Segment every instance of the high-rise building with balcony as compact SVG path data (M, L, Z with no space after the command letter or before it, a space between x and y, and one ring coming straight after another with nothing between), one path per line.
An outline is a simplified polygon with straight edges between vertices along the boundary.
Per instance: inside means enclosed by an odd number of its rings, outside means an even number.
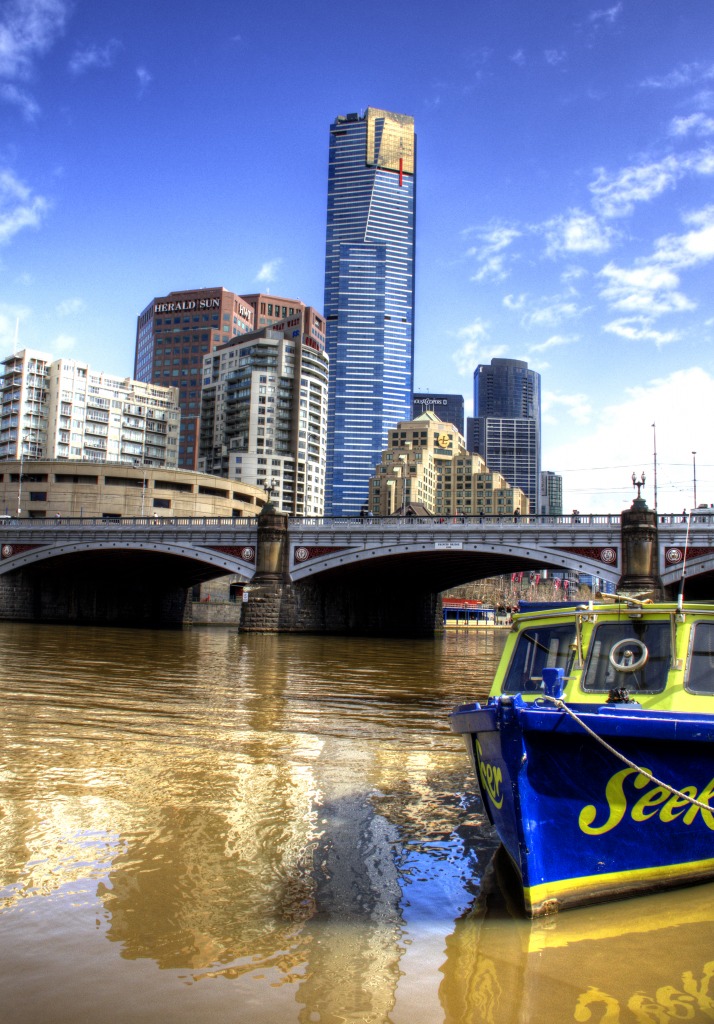
M135 356L135 376L138 380L177 387L181 412L181 432L178 455L180 468L196 470L199 456L199 417L201 405L201 376L203 356L234 338L295 316L302 315L308 307L299 300L262 293L239 295L224 288L215 287L170 292L167 296L154 298L138 317Z
M330 361L328 452L325 514L354 515L367 503L369 482L385 444L388 430L410 416L413 386L416 145L413 117L368 107L364 114L339 115L330 126L324 311L327 325L327 351Z
M199 470L267 488L279 510L295 515L323 515L324 508L328 362L324 349L324 318L309 306L269 326L232 340L204 357Z
M0 460L46 459L120 463L172 468L177 466L180 416L177 389L149 384L93 370L87 363L62 358L55 360L48 354L24 350L2 360L0 380Z
M47 427L49 367L53 357L46 353L24 349L2 360L0 375L0 460L20 459L25 457L40 458L47 457L48 449Z

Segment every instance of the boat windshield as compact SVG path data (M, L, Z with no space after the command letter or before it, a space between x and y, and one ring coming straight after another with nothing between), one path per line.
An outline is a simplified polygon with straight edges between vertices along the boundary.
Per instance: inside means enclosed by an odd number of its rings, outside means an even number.
M537 692L543 690L542 672L545 667L562 667L566 677L569 673L574 653L576 630L573 622L555 625L529 626L520 633L502 688L502 692Z
M593 632L582 682L583 690L605 692L623 687L633 691L661 692L665 688L671 657L671 632L669 621L628 620L604 623L597 626Z
M697 622L694 627L686 683L686 689L692 692L702 694L714 694L714 623L708 622Z

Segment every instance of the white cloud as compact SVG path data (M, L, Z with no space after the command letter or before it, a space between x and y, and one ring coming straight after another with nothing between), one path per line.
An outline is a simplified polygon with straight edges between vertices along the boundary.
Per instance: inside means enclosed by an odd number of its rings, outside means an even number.
M255 281L265 285L269 285L274 281L283 262L282 258L277 258L263 263L255 277Z
M567 54L564 50L549 49L544 52L544 57L547 63L552 66L556 66L562 63L567 58Z
M563 476L565 508L576 507L585 512L618 512L630 505L634 495L630 474L645 471L647 480L643 497L654 508L654 422L656 427L657 467L657 506L660 511L673 513L692 505L692 451L697 450L698 501L714 502L714 445L709 423L714 402L714 378L701 368L693 367L624 391L620 398L598 412L586 427L564 432L560 423L544 423L544 464Z
M104 46L93 45L74 52L69 63L69 70L76 75L80 75L94 68L102 69L111 67L121 46L118 40L112 39Z
M547 351L553 348L560 347L567 345L572 344L578 340L578 335L569 336L556 334L551 336L544 342L529 347L529 353L538 353Z
M497 281L504 280L509 276L509 272L506 268L506 257L502 254L496 254L482 261L476 272L472 275L471 280L477 282L488 280Z
M684 216L685 223L692 225L694 229L681 236L666 236L658 240L652 260L669 267L684 268L691 267L708 261L714 258L714 205Z
M607 282L601 291L601 295L613 309L652 316L695 309L695 304L678 290L679 278L673 271L664 266L645 263L630 269L621 268L613 263L608 263L599 274Z
M680 340L682 335L678 332L673 330L663 332L655 329L652 325L652 319L645 316L640 317L620 318L604 325L603 330L631 341L652 341L658 347Z
M564 270L560 277L561 282L568 286L569 290L573 293L577 291L574 286L574 282L581 280L588 275L588 271L584 268L579 266L573 265Z
M512 294L506 295L502 301L504 307L512 311L516 311L524 308L527 300L527 296L524 292L517 296Z
M579 317L583 311L573 302L565 301L557 298L540 300L541 304L525 313L521 320L521 324L526 328L539 327L555 327L564 321Z
M26 227L38 227L49 207L47 200L41 196L33 195L30 189L17 179L10 170L0 170L0 244L7 244L14 235Z
M602 168L598 169L596 179L589 185L595 207L603 217L619 217L629 215L637 203L649 202L673 186L684 176L688 174L714 175L714 150L706 149L701 151L678 155L671 154L658 161L624 168L612 177Z
M641 83L643 87L662 89L672 89L686 87L714 78L714 64L708 65L697 62L682 64L682 65L662 77L650 76Z
M677 136L685 136L689 134L693 134L699 136L706 136L714 134L714 119L700 112L683 117L675 117L670 124L670 134Z
M63 317L70 316L82 311L85 307L85 302L80 298L72 298L63 301L56 306L56 311L58 315Z
M563 413L571 420L577 423L585 425L591 422L592 414L592 406L587 395L583 393L566 395L544 390L541 401L542 422L553 425L563 425Z
M31 73L34 59L47 51L63 30L68 11L68 4L62 0L10 0L5 4L0 23L0 76L9 79L27 79Z
M578 209L572 209L566 214L554 218L542 225L547 240L546 255L553 257L563 254L578 253L603 253L610 248L613 235L612 229L602 225L597 218Z
M677 271L701 265L714 259L714 205L686 215L683 221L693 229L681 235L668 235L657 240L652 256L639 259L632 268L622 268L611 262L600 271L599 277L605 281L600 293L613 309L637 315L633 318L613 321L605 329L612 333L635 340L649 339L660 345L679 339L677 332L659 332L652 328L653 319L664 314L692 311L697 305L680 291L680 278Z
M621 13L623 9L623 4L622 0L609 8L592 11L589 16L590 23L605 22L610 24L614 23L617 18Z
M15 84L7 83L3 83L0 87L0 99L9 104L17 106L21 111L26 121L34 121L40 112L39 106L30 94L23 89L18 88Z
M504 345L497 345L487 346L485 343L488 337L488 324L476 318L472 323L461 328L455 333L461 344L451 355L460 376L472 377L475 369L481 363L489 362L493 358L505 355L508 348Z
M68 353L75 349L77 342L76 338L70 335L61 334L56 336L52 343L52 351L61 354Z
M141 98L153 79L153 77L147 69L143 67L139 67L135 70L139 85L139 95Z
M657 163L623 169L612 179L603 168L598 170L596 179L589 187L594 196L595 205L604 216L609 217L623 216L632 212L635 203L649 201L673 185L677 177L678 167L676 157L670 156Z
M509 272L506 266L507 257L506 251L522 233L519 229L511 225L503 224L494 224L487 227L469 230L463 234L477 234L477 243L468 249L466 255L476 260L478 264L477 270L471 279L475 281L480 281L488 279L497 280L502 280L506 278Z

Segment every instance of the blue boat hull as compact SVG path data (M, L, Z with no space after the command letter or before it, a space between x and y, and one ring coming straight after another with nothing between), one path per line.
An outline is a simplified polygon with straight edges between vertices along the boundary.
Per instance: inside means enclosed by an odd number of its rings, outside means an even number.
M633 705L571 706L580 722L556 707L530 705L517 696L492 699L486 707L467 705L451 714L451 727L464 735L487 811L521 879L526 913L535 917L568 907L714 878L714 814L691 801L714 805L714 718L686 714L650 713ZM676 795L653 780L664 782L686 795ZM604 744L616 749L630 764L616 757ZM655 780L638 772L636 765L648 770ZM585 724L598 738L585 731Z

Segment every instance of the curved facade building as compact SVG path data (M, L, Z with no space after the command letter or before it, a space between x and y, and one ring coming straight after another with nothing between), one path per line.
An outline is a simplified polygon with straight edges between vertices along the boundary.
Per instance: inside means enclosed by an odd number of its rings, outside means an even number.
M474 405L473 436L469 440L471 449L483 457L491 469L500 472L512 486L520 488L528 496L531 513L537 514L540 504L540 439L541 423L540 400L540 375L521 360L494 358L489 365L480 364L474 372Z
M7 516L36 519L62 517L237 517L256 516L267 501L266 491L261 487L238 483L199 473L174 469L106 463L99 465L84 461L26 459L0 463L0 510Z

